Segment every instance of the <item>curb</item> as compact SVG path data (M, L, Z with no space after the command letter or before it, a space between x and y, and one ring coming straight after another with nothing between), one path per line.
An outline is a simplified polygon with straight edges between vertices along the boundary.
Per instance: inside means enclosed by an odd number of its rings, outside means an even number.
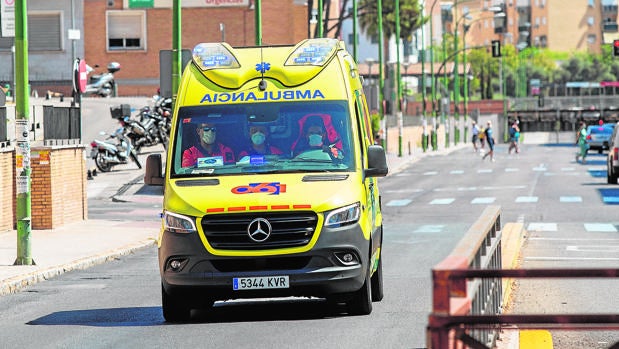
M157 239L148 239L132 244L128 245L92 256L82 258L72 262L47 268L11 278L4 281L0 284L0 296L18 292L23 288L74 270L83 270L93 266L107 262L132 253L139 249L157 244Z

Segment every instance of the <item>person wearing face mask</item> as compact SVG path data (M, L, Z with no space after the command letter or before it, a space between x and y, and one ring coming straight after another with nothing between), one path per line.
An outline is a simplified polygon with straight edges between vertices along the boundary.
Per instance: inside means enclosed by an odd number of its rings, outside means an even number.
M252 125L249 129L249 138L251 145L247 149L240 152L239 154L239 158L252 155L280 155L284 153L278 148L269 144L268 140L269 134L268 128L263 125Z
M196 166L199 158L215 158L220 157L223 164L234 163L235 159L234 153L231 148L217 141L217 129L216 125L209 123L203 123L198 126L196 130L199 139L199 143L185 150L182 157L182 167L189 167Z
M330 145L323 119L318 116L312 116L307 119L303 127L303 135L298 144L295 144L293 151L293 157L307 151L322 149L325 152L330 153L330 156L334 159L342 159L343 155L342 150L337 147L335 143Z

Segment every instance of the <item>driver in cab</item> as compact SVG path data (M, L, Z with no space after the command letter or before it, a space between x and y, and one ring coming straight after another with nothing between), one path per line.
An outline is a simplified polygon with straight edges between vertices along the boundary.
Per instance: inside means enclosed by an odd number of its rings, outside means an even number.
M343 155L342 150L337 148L335 144L329 144L329 142L325 126L322 118L318 116L310 116L305 122L303 129L303 134L299 142L293 149L293 156L296 156L304 152L321 149L326 153L327 153L334 159L343 159Z

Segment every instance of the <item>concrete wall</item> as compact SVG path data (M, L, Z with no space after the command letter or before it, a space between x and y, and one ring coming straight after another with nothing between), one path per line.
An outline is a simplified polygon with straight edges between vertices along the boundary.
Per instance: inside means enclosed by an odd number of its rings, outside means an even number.
M87 193L86 164L83 145L75 145L71 146L37 147L31 148L31 229L52 229L68 223L87 219ZM14 150L0 151L0 204L2 208L0 215L0 231L15 229L15 215L16 195L14 190L15 174Z

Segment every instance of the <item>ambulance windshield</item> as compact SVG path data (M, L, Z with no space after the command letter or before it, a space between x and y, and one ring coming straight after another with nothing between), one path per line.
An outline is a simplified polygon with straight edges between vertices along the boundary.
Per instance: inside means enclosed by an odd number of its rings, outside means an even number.
M175 140L170 149L173 153L172 177L215 176L234 174L314 172L339 172L354 171L355 165L349 110L345 101L309 102L235 104L180 107L178 114Z

